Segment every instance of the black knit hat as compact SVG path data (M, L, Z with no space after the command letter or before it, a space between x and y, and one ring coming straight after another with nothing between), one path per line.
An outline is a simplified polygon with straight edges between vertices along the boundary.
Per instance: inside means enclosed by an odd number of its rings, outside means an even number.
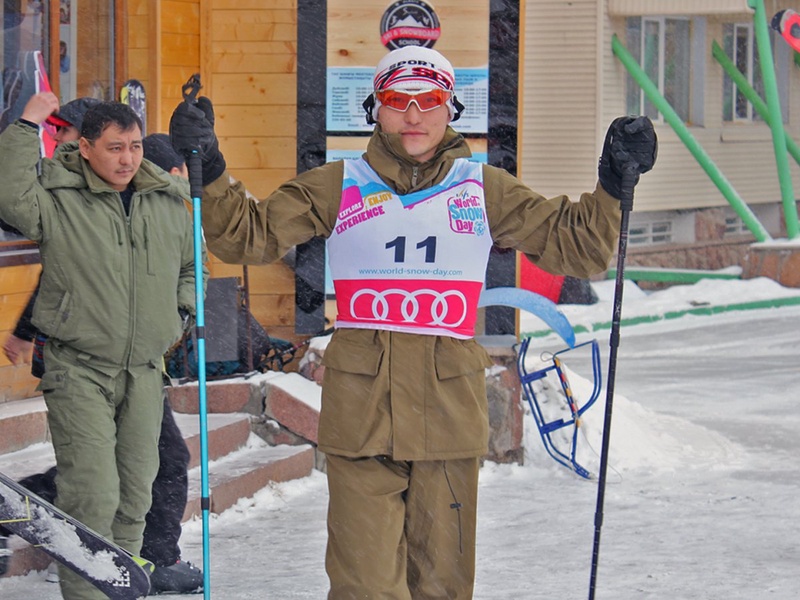
M173 168L179 168L184 165L185 159L179 154L174 149L167 134L159 133L155 133L147 136L143 139L143 149L144 157L168 172Z
M59 111L47 118L47 122L56 126L73 126L80 131L85 114L91 108L102 101L89 97L83 97L68 102L60 107Z

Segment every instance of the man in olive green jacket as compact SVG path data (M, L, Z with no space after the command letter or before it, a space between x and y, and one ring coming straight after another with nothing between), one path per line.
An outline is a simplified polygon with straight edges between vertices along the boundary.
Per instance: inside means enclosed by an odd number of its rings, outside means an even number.
M182 312L194 313L195 287L192 224L179 183L143 157L141 122L129 106L114 102L100 103L85 114L79 141L61 145L52 159L43 159L39 176L39 125L59 108L56 96L48 92L32 96L19 119L0 134L0 217L39 245L42 263L41 287L31 322L49 338L44 351L46 369L39 388L44 394L57 464L57 506L133 553L139 553L146 515L151 502L151 486L158 469L158 442L162 413L162 355L182 335ZM61 569L61 594L68 600L102 599L106 596L68 570Z
M607 269L619 233L620 201L608 192L621 188L618 173L601 166L601 185L574 204L564 196L546 199L503 170L465 160L471 155L464 138L447 125L464 109L454 96L454 73L449 61L433 50L410 46L390 53L376 67L373 93L365 104L369 121L378 123L362 159L333 162L299 175L259 203L248 196L242 183L230 181L213 130L213 110L208 99L200 98L197 106L179 105L170 122L173 143L181 152L199 148L203 161L203 225L210 251L226 262L257 264L271 262L315 236L326 237L337 302L336 330L326 350L318 447L326 453L329 489L327 571L330 581L329 599L467 599L473 596L479 458L488 451L488 415L484 369L492 364L485 350L473 339L477 307L491 244L522 251L541 269L584 278ZM654 160L655 139L649 120L615 136L629 157Z

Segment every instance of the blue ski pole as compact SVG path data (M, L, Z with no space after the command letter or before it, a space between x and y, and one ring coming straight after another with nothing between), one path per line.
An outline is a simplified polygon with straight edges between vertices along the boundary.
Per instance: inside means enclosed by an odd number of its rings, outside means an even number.
M187 163L193 210L193 229L196 317L196 354L197 360L200 431L201 469L201 493L203 565L203 591L205 600L210 600L210 571L209 524L210 498L208 476L208 435L206 393L206 373L204 317L203 259L202 244L203 238L202 229L201 200L203 188L201 159L196 148L187 158ZM194 104L201 85L199 74L194 74L182 88L184 102Z

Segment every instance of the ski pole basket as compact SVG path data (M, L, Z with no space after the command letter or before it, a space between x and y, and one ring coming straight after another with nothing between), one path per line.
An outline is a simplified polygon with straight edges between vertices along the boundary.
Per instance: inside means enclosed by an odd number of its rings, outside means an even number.
M517 366L523 391L534 418L543 443L548 454L559 463L586 479L591 479L591 473L579 463L576 455L582 416L599 397L602 385L602 378L599 349L597 340L592 340L566 348L551 355L546 359L542 358L543 367L531 371L525 366L531 338L527 337L521 342L517 359ZM587 400L579 406L568 379L566 368L561 358L564 353L577 349L584 346L591 346L591 360L593 380L593 388ZM553 383L552 379L557 379L558 384Z

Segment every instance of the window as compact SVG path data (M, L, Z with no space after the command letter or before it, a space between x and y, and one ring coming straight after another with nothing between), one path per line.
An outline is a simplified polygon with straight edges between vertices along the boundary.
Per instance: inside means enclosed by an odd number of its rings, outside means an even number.
M741 218L737 214L732 216L725 216L725 222L724 237L746 234L750 234L749 230Z
M736 67L746 78L763 100L764 96L764 86L759 63L758 50L754 35L752 23L737 23L733 24L725 24L723 28L723 48ZM743 121L762 120L745 96L736 87L726 72L723 83L723 121Z
M685 121L690 120L691 62L691 21L685 18L647 17L636 17L627 19L627 48L680 117ZM645 115L655 121L661 119L660 113L629 74L627 82L627 113Z
M114 3L103 0L61 0L57 3L40 0L4 0L1 8L4 26L0 34L2 46L2 74L0 78L0 133L20 116L29 98L36 91L35 66L35 53L40 52L53 91L57 92L62 103L84 95L109 100L117 96L114 87L114 41L117 37L114 32ZM3 263L3 255L25 240L14 230L0 223L0 267ZM57 20L58 39L51 39L52 21ZM59 12L50 11L54 5Z
M673 241L672 228L672 221L653 221L630 226L629 239L629 244L639 246L670 243Z
M774 203L762 204L753 204L750 208L755 217L770 234L775 237L785 236L785 229L782 228L783 218L783 205L779 202ZM724 228L723 238L738 237L745 235L754 237L752 233L743 220L731 207L723 207L724 213Z
M766 101L764 84L761 72L759 54L752 23L728 23L723 26L723 50L762 99ZM752 105L733 83L729 76L725 72L723 82L723 120L729 122L763 121L762 117L755 111ZM776 36L770 31L770 43L777 75L778 94L784 122L788 122L788 86L791 58L791 52L788 45L776 41Z

